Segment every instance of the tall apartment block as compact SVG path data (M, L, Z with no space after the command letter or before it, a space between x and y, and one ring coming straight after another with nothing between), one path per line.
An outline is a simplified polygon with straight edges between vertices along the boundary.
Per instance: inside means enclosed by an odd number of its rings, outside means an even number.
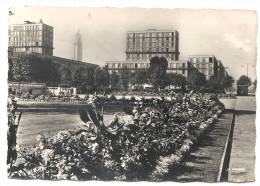
M177 31L175 30L171 30L167 31L152 29L147 29L149 30L141 31L128 31L126 35L126 60L129 61L150 61L148 60L155 56L161 57L165 57L168 61L172 60L174 61L179 59L179 35Z
M44 23L43 23L41 19L39 23L38 23L27 21L24 22L24 24L16 24L10 25L9 30L9 41L8 45L10 50L15 53L23 52L30 53L35 52L33 53L38 53L52 56L53 54L53 27Z
M74 45L74 52L73 54L74 60L78 61L82 61L82 38L80 32L79 34L79 29L75 36Z

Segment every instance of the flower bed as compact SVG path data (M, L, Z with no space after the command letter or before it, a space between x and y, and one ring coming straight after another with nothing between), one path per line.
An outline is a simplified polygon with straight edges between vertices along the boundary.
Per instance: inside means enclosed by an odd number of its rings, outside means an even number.
M38 137L39 144L37 146L20 149L18 156L21 163L13 167L11 171L11 177L44 179L99 180L129 180L133 181L144 180L162 180L169 173L169 169L180 163L184 155L207 127L213 123L221 113L223 109L223 105L213 96L207 97L196 94L188 94L181 96L180 94L173 97L168 101L163 98L160 100L152 100L151 106L144 108L142 102L136 103L133 109L125 111L129 114L128 119L117 116L115 116L108 128L104 126L102 115L97 112L95 104L90 102L89 109L80 111L81 120L85 123L80 130L66 131L61 131L54 136L49 138L42 136Z

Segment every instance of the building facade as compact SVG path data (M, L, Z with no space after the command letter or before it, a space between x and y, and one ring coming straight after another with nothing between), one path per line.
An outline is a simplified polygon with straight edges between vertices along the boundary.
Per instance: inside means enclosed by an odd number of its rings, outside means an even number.
M106 66L110 74L113 72L115 72L117 73L123 70L126 70L132 72L140 71L144 70L148 70L150 66L150 62L144 61L107 61L106 64ZM178 60L180 61L176 61L168 62L168 67L166 71L166 73L173 73L180 74L186 77L187 79L189 68L190 70L191 64L186 60Z
M176 30L162 31L164 30L148 29L150 30L140 31L128 31L126 35L126 61L149 61L152 57L156 56L161 57L165 57L168 61L170 60L174 60L174 61L179 59L179 34Z
M23 52L31 53L32 52L53 56L53 27L44 23L43 23L41 19L39 23L38 23L27 21L24 22L24 24L18 24L10 25L9 30L9 41L8 45L10 49L11 50L16 53Z
M190 62L194 67L194 68L198 69L199 72L205 75L206 79L209 80L210 78L214 78L218 79L219 78L218 69L218 64L219 62L214 55L192 55L188 57Z
M75 36L74 43L74 48L73 59L77 61L82 61L82 38L80 32L79 34L79 29Z

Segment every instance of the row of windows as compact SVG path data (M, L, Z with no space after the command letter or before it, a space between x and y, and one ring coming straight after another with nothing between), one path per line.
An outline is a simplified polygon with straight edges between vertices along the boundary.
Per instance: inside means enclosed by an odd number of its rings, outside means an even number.
M211 69L199 69L199 72L203 73L204 75L209 76L213 75L213 70Z
M140 43L142 44L138 43L127 43L127 48L146 48L151 47L149 48L154 47L171 47L175 48L176 44L175 46L175 43Z
M199 63L193 64L194 67L199 68L209 68L209 69L213 68L212 64L203 62L204 63Z
M20 36L27 35L25 36L30 35L28 36L35 35L42 35L42 31L41 30L39 31L18 31L10 32L11 35L16 36Z
M134 68L149 68L150 63L123 63L125 64L119 63L108 63L108 68L113 68L113 69L117 68L121 68L125 66L124 65L127 67ZM184 63L170 63L168 67L171 68L176 68L175 70L171 69L171 71L176 71L176 69L182 69L179 71L181 71L185 70L186 64Z
M186 70L167 70L167 73L174 73L181 74L185 75L186 74Z
M184 63L169 63L168 66L170 68L186 68L186 64Z
M113 63L111 64L107 64L108 68L114 69L121 68L149 68L150 64L148 63L125 63L121 64L123 63L119 63L115 64L117 63Z
M192 63L197 63L206 62L206 63L214 61L213 60L213 58L211 57L192 57L194 58L190 58Z
M47 31L51 31L53 30L52 27L51 27L44 25L45 26L41 25L18 25L16 26L12 26L11 29L13 31L37 31L42 30L42 29Z
M128 33L127 36L128 37L132 38L137 37L162 37L173 36L176 34L173 32L151 32L147 33Z
M125 51L128 52L135 52L133 53L140 52L175 52L177 51L173 48L129 48Z
M33 52L42 53L42 48L31 47L27 47L25 48L14 48L14 52Z
M149 60L151 58L155 56L169 58L173 60L177 59L176 58L176 54L167 53L165 54L157 53L153 54L149 53L151 54L127 54L126 56L126 60Z
M41 41L42 39L42 37L40 36L37 36L33 37L9 37L9 41L14 42L18 42L16 41L22 42L37 41Z
M38 41L34 42L9 42L9 46L41 46L42 44L42 42L36 42Z
M171 41L169 42L174 41L175 41L175 38L169 37L162 37L164 38L160 37L155 37L157 38L127 38L127 42L166 42Z
M20 25L18 26L14 26L13 25L12 30L16 31L25 30L38 30L42 28L42 25Z

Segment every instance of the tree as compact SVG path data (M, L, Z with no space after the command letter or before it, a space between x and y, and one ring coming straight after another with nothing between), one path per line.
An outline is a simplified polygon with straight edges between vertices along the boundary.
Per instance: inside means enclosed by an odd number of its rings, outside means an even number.
M256 89L257 87L257 81L256 79L253 83L253 84L255 87Z
M237 82L237 85L244 85L251 86L252 82L251 84L251 79L247 76L244 75L240 76L240 77Z
M86 70L84 68L80 67L81 68L78 68L74 71L73 76L73 85L77 87L81 87L86 78Z
M22 81L30 81L31 79L30 74L29 61L26 57L22 56L17 56L12 59L12 79L15 81L21 82Z
M206 78L205 75L201 73L196 69L191 69L188 76L188 85L190 89L197 90L202 90L202 87L203 89L205 85L207 81L206 82Z
M94 75L94 79L95 83L94 84L95 88L100 87L102 89L108 87L110 82L110 75L107 69L108 68L96 68L95 71Z
M225 90L233 86L234 80L234 78L228 74L224 77L223 83L223 87Z
M27 58L29 62L30 76L32 81L41 82L43 82L47 84L48 85L54 86L58 84L57 79L59 79L59 75L57 71L57 67L53 62L51 58L47 57L38 56L32 55L28 55Z
M113 71L111 75L110 76L110 84L112 89L115 88L117 88L119 83L119 75L115 72Z
M217 78L213 76L211 76L209 80L208 79L205 85L206 90L210 92L216 93L219 92L223 92L223 85L219 82Z
M168 85L172 85L178 87L179 87L183 90L184 90L187 83L186 77L181 74L173 73L169 73L171 74L167 74L168 81Z
M131 79L133 76L131 72L125 67L123 67L120 71L120 84L123 89L127 90L129 85L131 81Z
M147 71L143 70L139 71L137 71L134 76L134 83L138 85L139 87L146 83L147 81Z
M60 66L59 70L60 84L58 85L66 87L71 87L72 85L72 73L70 69L68 67L64 66Z
M168 61L163 57L158 58L160 57L154 56L156 57L151 58L150 62L150 66L149 71L150 81L156 91L157 90L160 88L164 88L167 84L167 79L166 72L168 65Z

